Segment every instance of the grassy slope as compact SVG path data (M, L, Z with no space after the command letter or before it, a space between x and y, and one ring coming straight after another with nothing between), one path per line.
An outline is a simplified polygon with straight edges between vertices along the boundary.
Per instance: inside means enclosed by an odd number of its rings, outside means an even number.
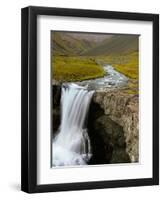
M113 65L114 68L116 68L116 70L122 73L128 77L132 79L138 79L139 73L139 57L138 52L133 52L131 53L130 53L122 55L118 55L102 56L98 56L97 58L99 62L103 63L107 63Z
M134 52L134 53L127 55L128 59L128 62L124 63L115 64L114 66L116 69L118 71L124 74L130 78L133 79L138 79L139 73L139 69L138 65L139 67L138 58L138 52Z
M60 81L64 82L65 81L80 81L95 78L104 76L105 72L103 68L95 62L95 60L91 58L87 57L73 57L59 56L55 56L52 63L53 75L54 79Z
M95 46L95 43L83 40L79 40L75 38L74 38L70 35L65 33L59 32L53 32L52 37L52 50L53 54L58 55L62 55L71 56L80 55L82 51L83 52L86 51L90 49L94 46Z
M111 38L105 40L100 44L90 49L89 49L82 54L84 55L92 56L107 55L121 55L130 53L138 50L138 36L121 35L119 36L114 36Z
M134 52L125 56L127 57L125 58L128 58L126 63L122 63L116 64L113 66L117 69L116 70L124 74L128 77L130 78L128 85L128 89L125 91L130 94L135 94L135 95L139 93L139 80L138 82L139 78L139 56L138 52Z
M95 78L104 76L105 73L102 67L98 65L95 61L95 60L85 56L80 56L81 52L87 51L87 50L92 48L95 44L94 42L90 42L83 39L78 39L73 37L69 34L61 32L53 32L52 35L52 56L53 54L52 64L53 78L56 80L64 82L65 81L80 81Z

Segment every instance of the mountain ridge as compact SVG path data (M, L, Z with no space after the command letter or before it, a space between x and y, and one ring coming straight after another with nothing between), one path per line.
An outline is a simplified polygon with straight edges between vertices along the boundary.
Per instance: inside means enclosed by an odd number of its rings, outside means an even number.
M83 53L83 55L92 56L107 55L120 54L124 54L133 52L138 51L138 36L120 35L119 36L115 35L117 36L112 36L112 38L107 39L102 42L102 43L87 51Z
M117 55L135 52L138 51L139 46L138 41L138 36L134 35L108 35L108 39L107 36L103 37L103 40L97 41L98 36L95 40L95 36L92 36L92 40L90 36L91 35L85 37L80 33L79 32L79 37L77 37L77 32L74 38L74 33L70 34L71 33L59 32L55 32L53 33L52 34L52 54L54 55L75 56L91 56L112 55Z

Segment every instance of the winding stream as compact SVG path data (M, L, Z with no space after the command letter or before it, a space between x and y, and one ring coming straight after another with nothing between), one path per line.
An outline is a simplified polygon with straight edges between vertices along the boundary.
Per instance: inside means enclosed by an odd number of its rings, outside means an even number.
M95 79L88 80L80 82L78 82L76 83L83 86L85 85L89 85L87 86L91 89L101 89L108 88L121 87L127 85L128 79L126 76L121 73L117 71L110 65L105 65L103 66L105 71L106 71L106 75L104 77Z

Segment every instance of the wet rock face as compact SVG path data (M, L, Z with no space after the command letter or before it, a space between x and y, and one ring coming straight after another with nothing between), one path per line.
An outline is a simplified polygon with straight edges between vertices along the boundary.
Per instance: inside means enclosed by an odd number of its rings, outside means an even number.
M138 96L131 95L124 93L122 89L115 89L113 90L100 90L95 92L91 103L89 112L88 121L88 131L91 143L93 154L89 164L101 164L118 163L122 163L137 162L139 157L138 146L138 141L139 136L138 127ZM60 123L60 107L61 87L56 85L53 89L53 129L54 133L57 131Z
M118 124L112 120L110 118L108 115L105 115L103 109L100 108L99 104L93 103L91 105L88 124L89 134L91 140L93 155L92 160L92 164L97 164L122 163L127 163L131 162L130 158L127 152L126 151L126 143L123 128Z
M53 134L55 134L56 133L59 127L60 123L60 106L61 90L61 86L57 85L54 85L52 89L52 114L53 118L52 116L52 120Z
M108 118L109 118L114 122L120 126L122 127L123 131L124 138L123 138L126 145L126 152L129 156L131 162L137 162L139 157L139 151L138 144L139 140L138 125L138 96L126 94L123 90L115 89L116 90L108 91L97 91L94 96L93 101L94 102L98 104L103 110L104 114L103 123L107 130L109 122L108 120L108 123L104 123L104 121Z

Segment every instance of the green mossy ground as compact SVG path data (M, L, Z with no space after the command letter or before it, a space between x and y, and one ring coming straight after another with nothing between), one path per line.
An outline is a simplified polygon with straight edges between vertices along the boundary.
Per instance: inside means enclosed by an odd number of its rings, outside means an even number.
M69 57L63 56L55 56L52 61L53 77L55 80L64 82L65 81L71 82L72 81L79 81L97 78L99 77L103 77L105 74L103 67L96 63L94 58L90 58L85 56L77 56L73 57L67 56Z

